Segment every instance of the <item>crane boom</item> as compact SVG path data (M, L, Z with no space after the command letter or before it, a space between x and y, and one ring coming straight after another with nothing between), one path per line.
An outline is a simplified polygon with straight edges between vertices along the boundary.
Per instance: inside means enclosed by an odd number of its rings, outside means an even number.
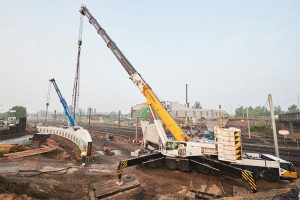
M65 111L65 113L67 116L72 127L76 127L77 125L72 116L67 104L60 91L58 87L54 78L49 80L51 82L52 82L55 89L58 95L62 105Z
M151 106L172 134L177 141L188 141L189 137L184 133L166 109L165 107L150 87L127 59L117 46L107 34L103 28L99 24L96 19L92 16L88 9L82 4L80 11L81 14L86 16L91 24L93 25L97 32L103 39L107 45L108 49L109 47L113 53L122 65L129 75L134 84L138 87L145 97L147 102L149 106Z

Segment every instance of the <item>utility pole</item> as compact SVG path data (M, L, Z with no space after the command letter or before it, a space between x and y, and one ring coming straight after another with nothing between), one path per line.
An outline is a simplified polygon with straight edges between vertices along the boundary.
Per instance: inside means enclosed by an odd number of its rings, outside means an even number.
M186 84L186 105L189 109L188 95L188 84Z
M80 109L79 117L78 124L80 124L81 118L81 114L82 114Z
M223 126L222 121L222 107L223 106L219 105L220 112L219 116L220 114L219 118L220 116L220 128L222 128L222 124Z
M0 113L1 111L3 109L0 109ZM0 105L1 108L3 105Z
M188 84L186 84L186 105L189 109L188 95ZM184 123L188 124L189 123L189 119L187 115L186 118L186 122ZM186 111L186 113L187 113L187 112Z
M56 110L54 110L54 126L56 123Z
M119 109L118 118L118 124L119 134L120 132L120 125L121 115L121 111Z
M89 108L89 131L90 129L90 125L91 113L91 108Z
M247 110L246 109L247 113L248 129L248 138L250 139L251 138L250 127L249 119L248 112L248 107L246 108Z
M278 158L279 156L279 151L277 138L276 129L275 122L274 109L272 99L272 95L270 94L269 93L268 98L270 108L271 116L272 123L273 135L274 141L275 153Z
M135 138L136 144L137 142L138 127L139 117L137 117L136 120L136 127Z

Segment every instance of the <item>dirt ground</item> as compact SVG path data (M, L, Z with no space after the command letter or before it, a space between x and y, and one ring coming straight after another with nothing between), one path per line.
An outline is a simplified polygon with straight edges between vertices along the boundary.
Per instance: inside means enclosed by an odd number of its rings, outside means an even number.
M93 150L96 156L96 163L88 164L83 167L74 152L78 151L69 147L64 147L65 143L61 141L61 146L63 150L57 150L35 158L39 162L49 162L49 166L55 167L55 163L59 163L62 167L66 161L68 163L67 167L54 170L51 167L43 166L43 173L39 173L28 171L28 173L2 173L0 176L0 199L12 199L16 200L39 199L94 199L94 194L91 188L91 184L97 182L105 182L109 180L117 180L117 166L120 160L125 159L130 157L130 152L140 147L123 141L108 141L98 136L93 138ZM226 199L271 199L276 194L288 191L297 184L300 184L299 180L293 183L279 182L271 183L261 180L258 181L258 186L259 192L254 194L248 193L233 198L232 186L244 187L248 185L241 180L221 175L205 175L195 172L191 172L171 171L163 168L152 169L132 166L124 169L124 175L129 174L133 176L140 182L140 187L108 197L108 199L158 199L162 200L167 199L194 199L194 194L189 192L190 187L192 183L194 189L210 193L221 194ZM111 156L105 156L102 151L104 146L110 149L115 153ZM27 159L27 161L34 158L23 158L22 162ZM0 162L6 162L5 160L1 160Z

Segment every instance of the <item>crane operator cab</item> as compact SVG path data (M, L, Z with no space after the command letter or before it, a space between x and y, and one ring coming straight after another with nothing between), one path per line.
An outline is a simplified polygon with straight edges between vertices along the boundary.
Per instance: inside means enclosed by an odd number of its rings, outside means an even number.
M292 163L288 162L286 162L288 163L280 162L280 176L283 178L288 178L286 179L295 178L296 180L297 176L297 173L295 169L295 168Z
M166 154L176 156L186 156L186 144L185 142L173 141L167 141L164 149L163 150Z
M166 143L165 150L177 150L179 146L179 142L177 141L167 141Z
M265 160L275 161L279 162L280 166L279 171L279 177L283 179L288 179L293 180L297 179L298 175L296 170L295 169L294 165L290 162L282 159L278 157L268 154L260 154L261 158Z

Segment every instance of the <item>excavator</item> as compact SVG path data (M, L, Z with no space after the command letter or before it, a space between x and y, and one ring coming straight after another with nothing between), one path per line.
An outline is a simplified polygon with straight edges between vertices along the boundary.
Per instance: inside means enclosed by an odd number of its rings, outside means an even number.
M146 81L142 77L127 59L117 46L115 42L111 39L85 6L81 5L80 13L88 18L89 22L93 25L97 32L105 42L107 46L113 53L127 72L130 78L144 96L154 119L155 130L158 135L160 140L158 144L159 148L153 152L141 156L120 161L118 168L118 184L122 184L121 178L123 171L126 167L142 164L154 167L166 165L166 167L172 170L179 169L182 171L187 171L194 167L204 174L211 173L219 174L221 172L237 177L241 177L242 179L247 181L253 192L258 192L256 180L261 174L270 181L274 181L281 177L289 179L293 179L297 178L297 174L293 165L289 162L267 154L263 156L259 154L248 154L242 153L241 130L234 128L227 128L215 127L214 132L214 140L208 140L204 138L193 138L186 135L175 121L161 101ZM169 130L174 137L174 141L167 138L163 125ZM282 168L283 164L286 168Z

